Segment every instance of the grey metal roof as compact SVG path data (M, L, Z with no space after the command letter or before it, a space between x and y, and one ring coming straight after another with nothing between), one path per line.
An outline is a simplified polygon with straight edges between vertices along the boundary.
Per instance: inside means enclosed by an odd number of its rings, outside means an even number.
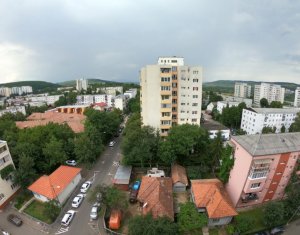
M285 153L289 152L300 151L300 132L296 132L294 133L290 133L268 134L249 135L237 136L231 137L244 148L248 152L253 156L267 155Z
M256 113L269 114L279 114L283 113L284 114L289 113L287 114L292 114L300 112L300 109L298 108L253 108L249 109L252 110L256 112Z
M128 179L128 184L130 179L132 168L132 166L127 166L119 165L119 166L115 175L114 178L115 181L125 180L127 181Z

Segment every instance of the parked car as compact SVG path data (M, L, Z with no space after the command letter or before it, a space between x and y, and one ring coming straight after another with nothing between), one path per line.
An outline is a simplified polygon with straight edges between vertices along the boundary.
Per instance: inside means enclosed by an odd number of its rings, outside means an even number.
M277 227L273 228L270 232L271 235L275 235L283 233L285 230L286 229L282 226Z
M139 190L139 188L141 183L138 179L137 181L135 181L132 187L133 190Z
M9 214L7 218L9 222L10 222L17 226L21 226L23 222L21 218L18 216L13 214Z
M135 203L137 200L138 190L131 190L130 192L129 199L130 204L131 203Z
M98 203L95 203L92 207L90 214L90 218L93 220L97 219L98 218L98 214L100 210L100 205L102 204Z
M76 166L77 164L78 163L74 160L67 160L66 163L67 165L72 166Z
M83 200L84 196L83 194L79 194L73 199L72 203L72 207L77 208L79 207Z
M81 187L80 191L82 192L80 193L86 193L90 187L92 183L91 181L86 181Z
M69 225L71 222L75 214L75 211L73 210L69 210L64 216L61 222L61 225L65 226L69 226Z
M11 234L7 232L0 228L0 235L9 235Z
M109 146L109 147L113 147L114 146L116 142L114 141L110 141Z

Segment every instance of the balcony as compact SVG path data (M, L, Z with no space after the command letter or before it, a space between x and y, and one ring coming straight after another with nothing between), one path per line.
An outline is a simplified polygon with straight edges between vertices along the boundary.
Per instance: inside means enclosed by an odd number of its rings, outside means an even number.
M258 195L255 193L247 193L249 194L242 195L241 198L242 203L246 203L256 200L258 200Z

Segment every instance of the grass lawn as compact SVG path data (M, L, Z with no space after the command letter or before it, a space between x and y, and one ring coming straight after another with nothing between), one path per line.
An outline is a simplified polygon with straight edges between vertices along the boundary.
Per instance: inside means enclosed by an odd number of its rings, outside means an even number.
M239 214L237 217L251 218L254 220L252 225L253 229L251 231L247 231L247 233L252 233L256 231L260 231L266 229L265 224L264 226L263 215L263 207L259 207L248 211L239 212Z
M215 228L211 229L209 229L209 235L218 235L219 234L219 230Z
M48 224L51 224L53 221L44 213L45 205L44 203L34 200L24 211L24 212L37 219Z

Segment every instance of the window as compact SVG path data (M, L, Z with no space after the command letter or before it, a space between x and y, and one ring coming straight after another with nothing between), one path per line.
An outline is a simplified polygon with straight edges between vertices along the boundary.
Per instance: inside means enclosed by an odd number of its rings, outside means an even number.
M194 72L193 70L193 74L198 74L199 71L195 70Z
M192 119L192 122L197 122L197 119Z
M194 95L191 97L195 98L198 98L198 95Z
M170 77L161 77L161 82L170 82Z
M198 91L198 87L193 87L193 91Z
M161 86L161 90L164 91L170 91L171 89L171 87L169 86Z
M162 120L161 123L161 125L171 125L171 121L169 120Z
M261 183L255 183L251 184L251 188L250 186L251 189L258 188L260 187Z
M198 103L192 103L192 106L198 106Z
M161 104L161 108L171 108L171 104Z
M182 106L186 105L184 104L186 103L181 103Z
M161 98L163 100L167 100L171 97L168 95L162 95Z
M192 114L197 114L197 111L192 111Z
M162 117L166 117L170 116L170 112L162 112Z
M7 150L6 144L5 146L1 147L0 150L0 154Z
M199 82L199 79L193 79L193 82Z

